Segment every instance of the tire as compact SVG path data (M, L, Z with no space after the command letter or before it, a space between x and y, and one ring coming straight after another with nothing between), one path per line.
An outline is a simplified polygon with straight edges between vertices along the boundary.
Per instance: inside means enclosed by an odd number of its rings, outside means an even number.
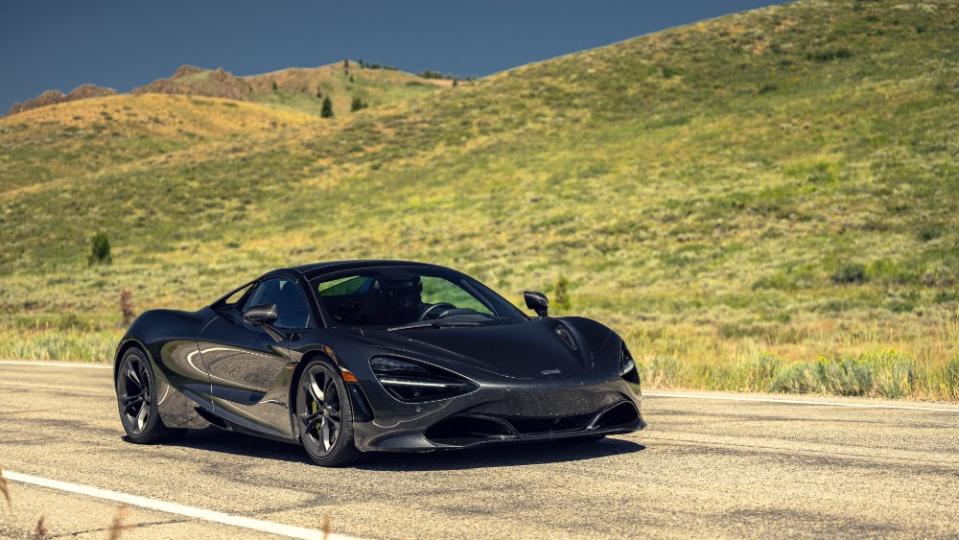
M139 348L131 348L124 354L117 372L115 384L120 419L129 441L138 444L152 444L170 440L179 432L166 427L159 416L156 397L157 382L152 367L145 354Z
M361 454L357 449L354 442L352 405L344 382L337 369L328 361L318 359L309 362L302 371L297 381L296 394L293 414L295 423L301 444L310 458L319 465L329 467L337 467L349 465L357 462Z

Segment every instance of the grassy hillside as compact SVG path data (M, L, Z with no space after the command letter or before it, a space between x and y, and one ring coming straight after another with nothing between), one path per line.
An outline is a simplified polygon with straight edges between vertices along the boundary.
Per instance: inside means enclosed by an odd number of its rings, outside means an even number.
M119 291L131 290L135 307L198 307L231 286L275 266L349 257L391 257L434 261L467 270L519 303L519 290L536 287L555 294L558 280L568 280L568 303L556 313L582 313L605 321L627 336L650 385L959 399L959 161L959 5L950 1L909 3L864 1L803 1L708 21L500 73L468 85L400 96L384 106L326 119L289 108L219 99L155 95L110 97L67 103L0 120L0 356L104 359L120 332ZM87 266L89 239L98 230L107 233L114 247L113 265Z

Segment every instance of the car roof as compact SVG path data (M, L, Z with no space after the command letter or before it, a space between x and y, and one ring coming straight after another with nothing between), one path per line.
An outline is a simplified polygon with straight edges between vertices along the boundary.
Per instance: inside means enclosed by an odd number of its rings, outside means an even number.
M346 260L342 261L333 261L313 263L294 267L290 269L303 275L308 279L327 273L356 269L376 267L401 266L411 266L425 268L441 269L448 270L447 268L437 265L426 263L412 261L396 260ZM278 270L274 272L279 272L282 270Z

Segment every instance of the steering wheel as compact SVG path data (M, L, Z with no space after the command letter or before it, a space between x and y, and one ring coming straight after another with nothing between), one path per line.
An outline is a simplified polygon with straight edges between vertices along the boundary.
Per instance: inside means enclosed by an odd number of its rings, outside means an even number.
M433 312L440 308L451 309L456 309L456 306L450 303L446 302L439 302L426 308L420 316L419 320L426 320L428 315Z

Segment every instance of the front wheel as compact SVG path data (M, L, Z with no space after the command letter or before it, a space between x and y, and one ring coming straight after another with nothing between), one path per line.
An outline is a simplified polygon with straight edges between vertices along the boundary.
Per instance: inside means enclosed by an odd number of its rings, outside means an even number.
M121 422L129 440L138 444L150 444L170 439L177 432L166 427L159 416L156 391L157 386L152 367L142 351L132 348L125 353L121 361L116 378L116 391Z
M328 362L321 360L314 360L303 369L298 381L295 405L295 420L297 424L300 440L309 457L319 465L332 467L347 465L356 462L360 455L354 444L353 431L353 415L350 399L343 380L338 371Z

